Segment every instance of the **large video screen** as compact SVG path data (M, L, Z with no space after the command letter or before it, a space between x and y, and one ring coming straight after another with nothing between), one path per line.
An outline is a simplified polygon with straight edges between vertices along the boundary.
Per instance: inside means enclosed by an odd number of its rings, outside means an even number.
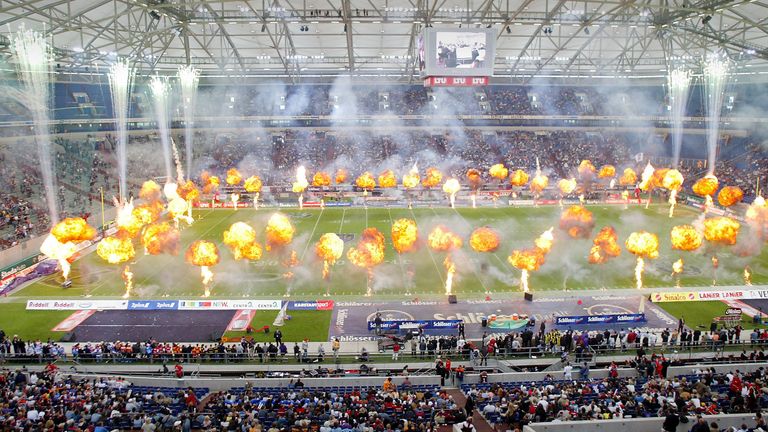
M427 28L422 32L417 42L417 55L420 70L424 76L493 76L496 31L492 29L449 29Z

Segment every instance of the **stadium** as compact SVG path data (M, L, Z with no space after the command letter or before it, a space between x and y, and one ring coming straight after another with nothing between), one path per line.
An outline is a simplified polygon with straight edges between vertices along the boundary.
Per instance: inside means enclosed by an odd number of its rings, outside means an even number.
M672 2L548 1L297 1L36 0L0 5L3 91L0 95L0 291L0 422L3 430L337 431L562 431L567 430L768 431L761 413L768 405L764 346L768 340L768 206L763 198L768 170L765 129L768 60L767 8L760 0Z

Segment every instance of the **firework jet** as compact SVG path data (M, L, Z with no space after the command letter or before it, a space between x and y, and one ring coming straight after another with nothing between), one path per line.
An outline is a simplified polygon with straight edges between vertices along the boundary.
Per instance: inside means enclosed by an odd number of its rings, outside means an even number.
M729 70L729 63L727 59L721 59L719 55L711 55L704 66L704 80L706 92L706 96L705 103L708 115L707 130L708 165L707 166L709 175L714 173L717 150L717 142L719 138L719 131L720 117L723 105L723 98L728 78Z
M546 255L551 249L553 242L553 228L550 228L539 236L535 241L535 247L523 250L513 250L511 255L508 258L508 262L515 267L521 270L521 288L523 292L529 292L529 287L528 282L530 272L538 270L540 266L544 264Z
M178 230L165 221L147 226L142 235L141 240L147 254L152 255L169 254L175 256L179 254L180 234Z
M500 240L498 233L490 227L478 227L471 233L469 241L470 245L475 252L494 252L499 248Z
M402 218L394 221L391 228L391 236L394 249L400 254L406 253L412 251L414 248L418 239L418 229L415 221L407 218Z
M192 170L194 127L194 115L196 104L197 91L200 71L189 65L184 65L179 67L177 73L181 89L183 115L184 119L185 131L184 142L185 140L187 174L191 175Z
M595 224L592 213L584 207L574 205L565 210L562 214L560 219L559 226L560 229L565 231L573 238L587 238L590 236Z
M219 252L217 247L214 243L204 240L197 240L190 245L186 252L185 257L186 261L190 264L201 267L202 282L204 286L204 297L210 297L210 283L212 282L214 274L209 268L219 263Z
M118 175L119 183L119 198L121 202L125 201L127 196L127 146L128 142L127 127L127 119L130 100L129 98L132 93L132 86L135 73L134 69L130 67L126 60L118 59L110 68L108 75L113 105L113 110L116 122L117 142Z
M725 207L729 207L734 205L738 203L743 199L744 193L739 187L735 186L724 186L718 194L718 200L719 204Z
M336 233L324 233L315 245L315 252L318 258L323 260L322 278L327 281L330 280L330 270L337 260L342 256L344 248L344 242ZM328 285L326 289L326 296L329 295L330 286Z
M296 173L296 179L292 186L292 191L298 194L298 200L299 208L303 208L303 193L309 185L306 176L306 170L304 166L298 166Z
M256 230L246 223L242 222L236 222L229 227L223 234L223 243L228 246L236 260L245 259L255 261L261 259L262 255L262 247L256 240Z
M451 178L444 183L443 187L443 191L449 195L450 204L451 208L455 208L455 195L459 192L461 187L457 179Z
M312 181L312 186L317 187L325 187L331 185L331 177L327 172L319 171L314 174Z
M611 258L618 257L621 253L621 249L618 243L618 237L615 229L611 226L604 226L598 233L593 241L593 245L590 250L588 258L589 263L594 264L602 264Z
M677 194L681 187L684 180L682 174L676 169L671 169L666 172L662 180L662 186L670 191L668 203L670 204L669 213L669 217L672 218L674 213L674 209L676 205L676 198Z
M630 234L625 243L627 250L637 256L637 263L635 269L636 288L641 289L643 286L642 277L645 265L644 258L654 259L658 258L658 252L659 244L658 235L644 231L638 231Z
M476 169L469 169L466 174L467 179L471 190L471 194L472 208L476 208L476 198L477 192L481 185L481 180L482 180L480 171Z
M625 168L622 175L619 180L619 184L625 186L635 185L637 182L637 175L632 168Z
M524 186L528 183L529 177L527 173L520 169L516 169L510 177L510 183L512 186L516 186L520 187Z
M274 213L269 220L266 227L266 249L268 251L288 245L292 241L295 230L288 217L281 213Z
M120 264L128 261L135 256L135 252L133 244L130 238L123 238L115 236L116 237L105 237L99 243L96 250L98 255L107 262L111 264ZM128 298L131 293L133 276L128 265L126 265L121 273L125 283L125 292L122 298Z
M348 174L346 170L342 168L338 168L335 174L335 183L337 184L341 184L346 182L347 176Z
M706 218L703 223L704 225L704 236L707 241L717 244L724 245L732 245L736 244L736 240L740 229L740 223L732 218L725 217Z
M434 167L427 168L425 176L422 181L423 188L433 188L438 186L442 181L443 175L441 171Z
M452 292L452 287L453 277L456 271L456 268L451 257L451 252L461 248L463 244L461 237L450 231L445 225L437 225L430 233L427 240L429 246L432 250L440 252L446 252L446 257L444 261L444 265L446 270L445 293L449 296Z
M667 77L668 91L668 97L670 105L670 113L672 126L673 146L674 149L672 166L677 168L682 145L683 131L683 118L685 114L691 80L691 75L690 71L679 68L670 71Z
M509 173L507 168L503 164L499 163L501 164L496 164L490 167L489 172L490 176L495 179L499 180L501 183L507 179Z
M383 234L375 228L371 227L365 229L362 233L361 238L356 247L348 250L347 257L354 265L366 269L368 274L367 282L366 297L372 294L373 268L383 262L385 249L385 240Z

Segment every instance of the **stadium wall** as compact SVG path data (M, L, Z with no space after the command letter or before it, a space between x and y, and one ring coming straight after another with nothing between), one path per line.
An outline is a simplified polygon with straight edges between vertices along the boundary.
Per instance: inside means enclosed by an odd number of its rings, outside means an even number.
M541 423L531 423L523 428L523 432L598 432L602 431L609 432L619 431L626 432L639 432L662 431L663 417L649 418L624 419L606 420L580 421ZM755 425L754 414L722 414L720 415L706 415L702 417L710 424L715 421L721 431L733 426L739 429L742 424ZM677 432L683 432L690 430L696 417L689 417L689 423L678 425Z

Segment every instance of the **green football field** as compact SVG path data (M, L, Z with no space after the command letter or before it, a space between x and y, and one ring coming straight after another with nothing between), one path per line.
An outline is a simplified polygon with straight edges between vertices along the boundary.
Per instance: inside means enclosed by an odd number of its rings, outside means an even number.
M220 263L212 268L215 274L212 296L220 298L283 298L287 293L292 298L315 299L330 291L332 298L359 298L366 293L367 279L366 271L349 263L345 256L333 267L330 283L321 279L322 262L315 256L314 244L323 233L330 232L347 235L346 249L355 245L364 227L377 227L387 238L386 259L374 272L373 291L378 298L401 299L409 286L414 297L444 295L444 253L431 251L425 244L428 233L436 224L444 224L464 238L464 247L452 255L458 269L452 292L463 296L481 298L485 292L500 293L519 292L520 272L506 261L512 249L532 247L534 239L554 225L554 245L543 266L530 276L531 291L558 290L596 290L634 287L635 257L624 249L619 257L601 265L588 264L587 255L595 234L605 225L612 225L618 232L621 246L632 231L645 230L658 234L661 245L659 259L646 261L645 287L671 287L676 283L670 274L673 262L682 256L686 264L680 281L682 286L709 286L716 275L718 285L741 284L744 265L750 264L755 285L768 282L766 252L756 257L744 258L733 256L727 247L704 245L696 253L673 251L669 242L669 230L674 225L692 222L699 213L681 206L673 219L667 218L667 205L652 206L649 210L637 205L623 211L622 206L590 205L596 223L590 239L573 239L557 228L561 211L560 207L446 208L325 208L279 210L289 216L297 230L290 248L298 253L299 265L293 268L294 278L283 278L287 252L265 252L259 262L236 261L222 241L222 234L233 222L244 221L256 228L263 244L266 222L276 209L202 210L194 212L195 223L182 230L181 253L177 256L147 256L138 244L137 255L131 265L134 276L134 298L199 298L203 292L200 269L184 262L184 250L195 239L211 240L219 245ZM60 274L37 281L15 292L9 301L22 301L27 298L59 298L75 296L114 298L124 294L120 267L106 264L93 252L72 264L72 288L62 290ZM390 229L393 220L404 217L416 219L421 245L417 250L399 257L391 246ZM496 229L501 236L501 247L494 253L478 253L471 250L468 239L472 229L486 225ZM716 252L721 262L714 276L709 257ZM743 225L740 236L751 235L748 227Z

